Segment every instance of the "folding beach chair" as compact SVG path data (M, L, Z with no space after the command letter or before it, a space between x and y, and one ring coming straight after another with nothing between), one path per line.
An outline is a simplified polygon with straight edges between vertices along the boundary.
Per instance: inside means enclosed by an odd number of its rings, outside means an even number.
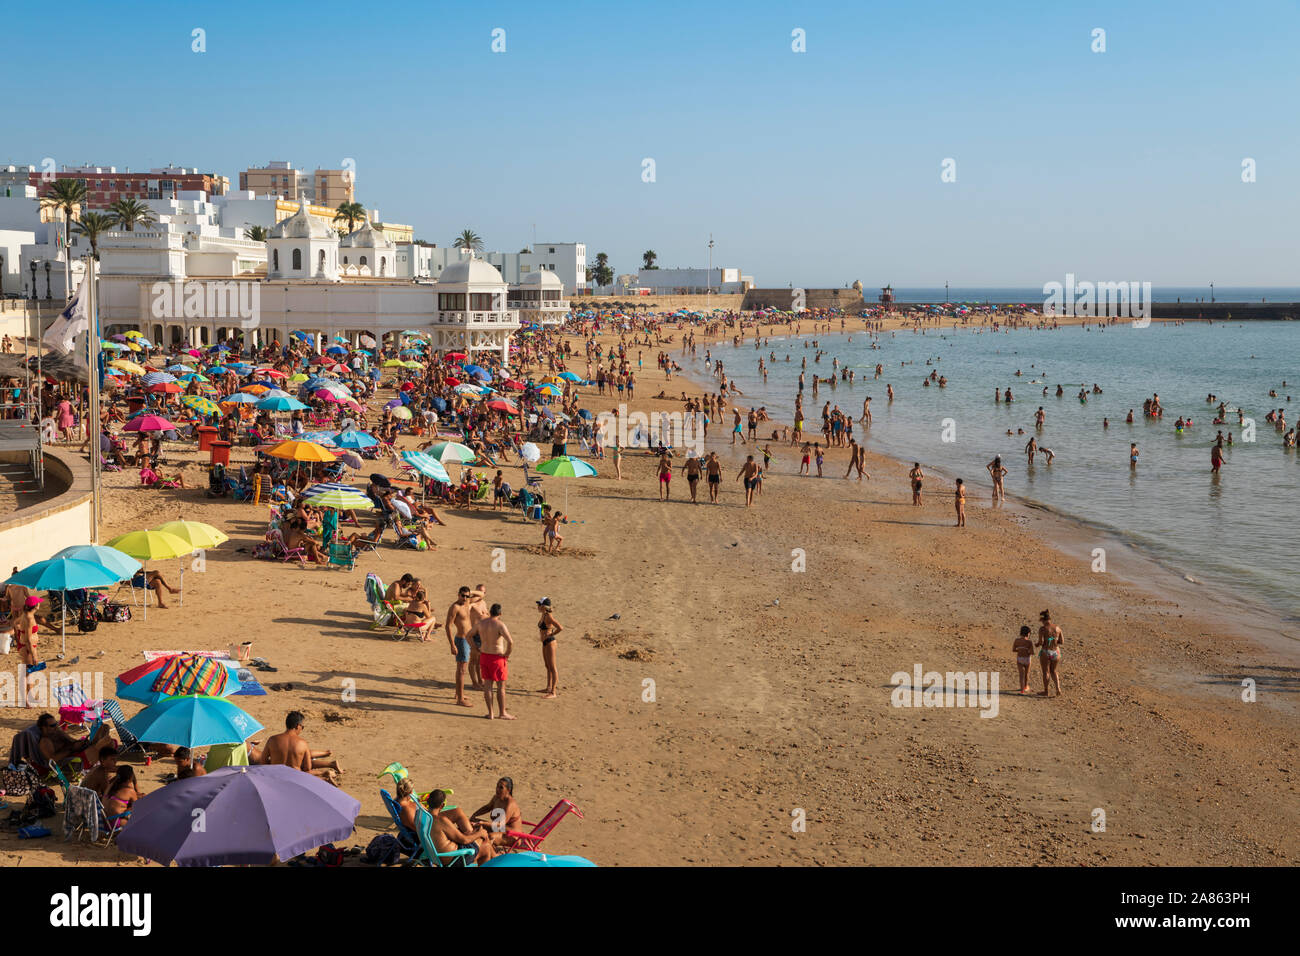
M396 801L388 791L381 788L381 797L398 831L397 838L407 855L414 859L419 855L422 849L418 833L406 827L401 821L400 808Z
M103 712L105 716L111 723L121 743L119 750L119 757L124 757L133 750L138 749L142 754L146 751L140 740L126 728L126 719L118 701L113 698L108 698L103 703Z
M526 821L522 823L532 828L530 832L506 831L507 836L513 838L513 843L508 847L508 851L536 851L552 830L569 812L581 819L583 815L571 801L561 799L537 824Z
M345 568L350 571L355 568L355 559L357 552L347 543L336 540L329 545L329 565Z
M287 563L296 560L303 568L306 564L306 552L304 548L300 547L289 549L285 541L281 530L277 527L269 530L265 537L266 542L270 545L272 557Z
M64 827L65 843L83 833L89 833L91 842L96 844L102 836L106 838L105 846L111 846L113 839L125 824L131 811L109 818L97 792L80 786L69 786L65 798Z
M400 613L397 607L387 600L385 594L386 590L381 580L377 574L371 572L367 574L364 587L367 601L371 607L373 618L371 629L375 630L388 626L397 626L401 619Z
M418 837L420 848L420 854L413 861L429 866L441 866L445 867L456 866L466 867L475 865L471 861L478 854L475 846L464 847L448 853L441 853L436 850L433 838L433 815L421 807L417 816Z

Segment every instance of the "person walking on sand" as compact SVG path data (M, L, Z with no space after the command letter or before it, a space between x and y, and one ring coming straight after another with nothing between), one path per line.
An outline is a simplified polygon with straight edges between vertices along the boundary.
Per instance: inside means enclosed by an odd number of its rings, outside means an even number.
M986 467L992 477L993 487L993 493L992 500L995 505L1005 501L1004 476L1010 472L1003 464L1000 454L994 458Z
M962 479L957 478L955 488L955 505L957 518L956 527L966 527L966 522L965 506L966 504L966 490Z
M670 485L673 473L673 469L672 462L666 450L660 457L657 466L657 470L661 495L661 499L665 501L669 500L670 496Z
M912 499L913 506L922 506L922 486L925 476L918 461L914 462L914 466L909 472L909 477L911 481Z
M705 469L710 501L715 505L719 503L719 496L721 476L721 464L715 452L710 451L705 460Z
M697 493L698 483L702 473L701 460L693 455L687 458L681 467L688 482L690 501L698 504Z
M737 480L743 479L746 493L746 507L752 507L756 487L757 489L759 468L752 455L748 455L746 461L737 476Z
M801 451L801 463L799 471L799 475L804 476L810 474L811 446L808 442L804 442Z
M543 699L552 699L557 696L558 674L556 663L556 638L563 628L553 615L553 607L550 597L544 597L536 603L541 616L538 623L543 660L547 675L547 685L543 693Z
M492 705L494 690L497 702L499 719L512 720L516 718L506 711L506 682L508 678L508 659L513 649L513 642L505 623L501 620L502 608L500 604L492 604L489 610L489 616L480 620L469 633L471 638L478 637L481 644L480 664L488 719L493 719Z
M620 444L616 440L613 446L612 458L617 480L622 481L623 477L621 469L622 461L622 452Z
M742 444L748 444L743 433L743 422L741 413L739 407L733 407L733 427L731 444L734 446L738 437Z
M1053 623L1049 609L1040 613L1041 624L1038 633L1038 640L1035 646L1040 647L1039 656L1044 682L1044 689L1039 696L1048 697L1050 686L1055 686L1058 698L1061 694L1059 674L1060 649L1063 644L1063 635L1060 627Z
M1023 695L1029 693L1029 676L1032 657L1034 650L1034 643L1030 638L1031 628L1027 625L1023 625L1020 629L1019 635L1013 643L1012 649L1016 656L1019 678L1019 693Z

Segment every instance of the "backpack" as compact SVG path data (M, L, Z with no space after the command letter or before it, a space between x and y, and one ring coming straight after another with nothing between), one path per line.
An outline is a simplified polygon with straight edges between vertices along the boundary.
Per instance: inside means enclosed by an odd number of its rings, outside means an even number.
M78 618L78 630L85 633L96 631L98 624L98 618L92 604L88 601L80 610Z
M46 818L57 814L55 793L50 787L41 787L33 792L29 798L28 803L31 812L35 813L38 818Z
M405 849L396 837L390 834L381 834L374 837L367 847L363 858L365 863L378 866L388 866L399 862Z
M345 857L345 852L335 846L332 844L326 844L318 848L316 857L319 865L330 867L337 867L342 865Z
M108 622L121 623L130 621L132 617L131 607L121 604L107 603L100 612L100 620Z

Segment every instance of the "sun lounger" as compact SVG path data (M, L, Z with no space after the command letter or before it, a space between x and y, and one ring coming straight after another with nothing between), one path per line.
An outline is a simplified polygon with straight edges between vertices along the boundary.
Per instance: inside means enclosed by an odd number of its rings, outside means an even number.
M523 821L524 825L533 828L527 833L516 831L506 831L506 835L514 840L508 848L509 852L537 850L557 824L570 812L582 819L583 815L571 801L561 799L537 824Z

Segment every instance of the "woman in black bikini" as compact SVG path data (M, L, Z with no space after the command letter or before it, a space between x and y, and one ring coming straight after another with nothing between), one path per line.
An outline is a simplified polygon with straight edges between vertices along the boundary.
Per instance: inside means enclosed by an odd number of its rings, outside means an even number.
M536 603L541 615L538 625L544 663L547 673L547 685L543 694L544 700L557 697L558 672L556 665L556 638L563 629L552 613L552 601L548 598L543 598Z

